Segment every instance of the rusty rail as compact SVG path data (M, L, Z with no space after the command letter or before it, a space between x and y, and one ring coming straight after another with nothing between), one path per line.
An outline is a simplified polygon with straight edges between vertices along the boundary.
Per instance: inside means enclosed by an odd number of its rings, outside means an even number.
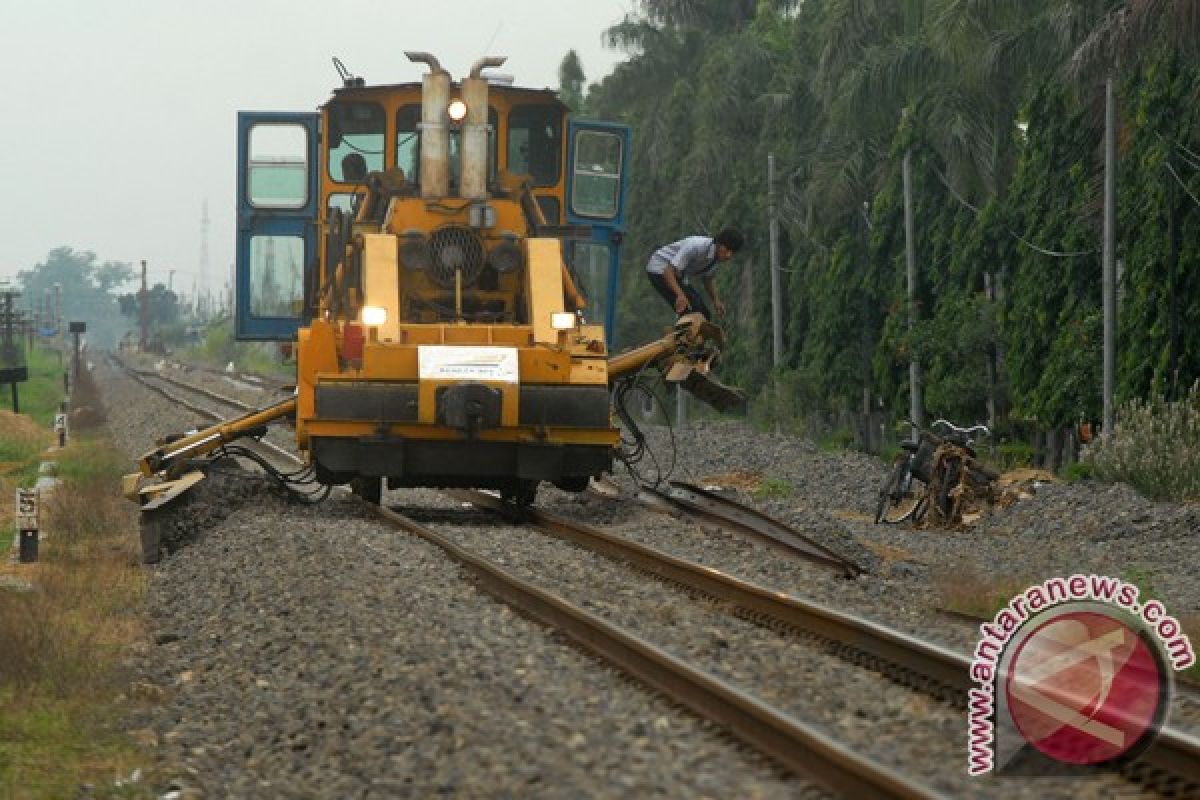
M563 633L573 641L703 717L729 728L735 735L776 760L787 769L848 797L895 798L930 798L939 796L888 768L851 751L819 731L771 707L735 687L690 666L660 648L504 570L493 563L466 550L415 521L384 507L378 507L379 516L435 545L472 572L482 588L536 620Z
M654 502L682 510L686 514L704 519L728 530L746 535L818 564L841 571L848 577L855 577L865 571L862 567L791 527L756 510L689 483L670 481L668 490L664 491L647 485L641 486L641 491Z
M965 694L971 685L967 658L935 644L924 642L866 619L832 609L745 581L707 566L692 562L578 522L569 521L535 508L524 509L527 522L550 534L611 558L629 563L652 574L797 630L846 646L891 665L894 678L906 673L934 682L941 688ZM513 507L491 494L464 490L447 490L446 495L506 515L513 514Z

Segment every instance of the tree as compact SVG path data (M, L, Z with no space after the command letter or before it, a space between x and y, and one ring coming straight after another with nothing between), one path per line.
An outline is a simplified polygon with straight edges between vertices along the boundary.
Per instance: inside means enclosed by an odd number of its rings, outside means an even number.
M564 57L559 67L558 73L560 98L572 111L579 112L583 110L585 106L584 88L586 79L580 60L576 51L572 48Z
M180 323L181 311L177 295L160 282L151 287L147 292L147 323L154 328ZM136 324L140 324L140 292L132 292L120 296L118 300L121 314Z
M132 280L133 270L129 263L117 262L99 263L96 255L90 251L78 252L69 247L60 247L51 251L44 262L18 273L17 280L28 303L36 307L47 300L60 303L64 325L71 320L86 321L89 340L103 347L115 345L127 328L117 312L118 306L112 290Z

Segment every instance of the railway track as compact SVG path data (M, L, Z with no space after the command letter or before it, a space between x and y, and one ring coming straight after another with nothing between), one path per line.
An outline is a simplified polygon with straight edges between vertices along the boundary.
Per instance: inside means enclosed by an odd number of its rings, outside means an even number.
M200 386L164 374L156 370L138 369L115 357L110 356L111 362L128 376L147 389L163 397L175 405L186 409L210 422L216 422L257 410L260 408ZM261 449L265 457L291 464L301 463L294 449L271 442L262 437L239 440L253 449ZM201 403L187 397L186 393L198 395L206 400ZM232 409L232 413L214 408L214 405Z
M650 686L697 713L720 724L791 771L848 796L897 797L931 797L937 795L886 766L850 751L816 728L795 719L732 684L695 669L651 642L621 629L467 549L422 523L386 507L377 511L389 523L432 542L469 570L483 588ZM956 705L963 705L969 684L969 663L966 657L861 618L793 598L583 525L534 509L528 509L518 522L597 553L718 602L761 624L796 632L828 642L840 656L872 668L898 682ZM1128 774L1168 796L1189 796L1200 788L1200 743L1168 729ZM244 411L246 404L161 376L137 375L131 375L151 389L201 414L218 417L210 408L183 403L177 392L151 386L157 379ZM483 492L447 492L452 498L499 515L512 525L514 508ZM280 457L296 458L278 448Z
M641 487L641 499L651 506L679 511L699 520L714 523L720 527L766 543L789 554L843 573L849 579L865 572L862 567L844 556L835 552L794 528L744 505L690 483L671 480L665 490L647 484Z

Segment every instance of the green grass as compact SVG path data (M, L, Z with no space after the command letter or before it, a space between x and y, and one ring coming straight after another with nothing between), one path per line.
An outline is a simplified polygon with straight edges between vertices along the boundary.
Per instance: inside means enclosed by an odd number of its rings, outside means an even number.
M818 448L824 452L840 452L852 449L855 445L855 436L852 431L845 429L837 429L824 436L818 443Z
M18 385L18 396L20 413L30 416L38 425L48 428L52 428L54 416L61 408L61 403L64 398L63 383L63 370L58 353L36 347L28 357L29 380ZM4 407L11 409L11 395L7 393L3 396Z
M752 495L759 499L771 499L787 497L792 493L793 489L790 483L781 479L765 477L753 491Z
M1035 448L1029 443L1021 441L1008 441L1000 444L995 448L994 455L989 455L988 459L993 467L1002 472L1014 469L1028 467L1034 464L1036 453Z
M1061 477L1066 481L1072 483L1090 479L1094 477L1095 470L1092 464L1085 462L1074 462L1063 467L1060 471Z
M86 704L40 695L22 695L11 689L0 689L0 796L14 800L77 797L82 783L91 783L96 787L90 798L147 798L155 796L148 784L115 787L116 779L129 777L135 768L148 766L149 762L131 747L129 738L112 723L123 714L118 707L102 704ZM98 775L82 774L68 766L77 763L104 764Z
M72 437L72 447L62 452L57 460L57 475L63 480L74 483L83 483L111 481L119 481L121 475L129 471L129 461L111 447L111 443L88 432L80 432Z
M232 361L238 370L278 378L289 379L295 376L295 359L284 361L279 354L278 344L270 342L239 342L234 339L232 319L225 318L209 325L201 342L197 346L177 349L177 356L183 360L204 365L216 369L222 369Z

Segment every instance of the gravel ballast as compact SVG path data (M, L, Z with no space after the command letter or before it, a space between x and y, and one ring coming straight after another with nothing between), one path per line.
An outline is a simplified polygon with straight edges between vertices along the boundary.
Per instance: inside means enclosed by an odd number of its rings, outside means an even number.
M212 796L563 796L794 797L815 791L696 718L626 680L478 591L435 548L402 534L387 532L351 499L335 498L316 508L291 505L261 485L233 497L213 482L201 531L180 524L180 547L155 568L150 599L159 643L137 660L146 680L167 690L169 700L139 723L156 732L163 761ZM972 628L937 612L954 576L1045 578L1090 570L1147 581L1172 613L1185 616L1200 607L1186 564L1195 564L1193 508L1147 502L1125 486L1045 485L1031 498L962 531L915 531L868 524L885 465L866 455L822 452L803 440L756 432L744 425L715 422L680 433L677 478L719 486L868 566L868 573L854 581L728 533L656 513L633 501L633 484L620 473L621 502L542 489L538 505L764 585L868 616L964 651L975 644ZM821 647L756 627L628 570L535 535L470 524L452 530L515 568L524 569L614 621L650 636L704 669L742 683L753 692L899 768L918 761L929 783L958 796L1019 797L999 785L965 779L965 715L821 652ZM113 433L136 454L181 424L179 410L107 368L100 380ZM1139 796L1136 789L1110 776L1096 783L1040 784L1036 796ZM397 490L384 501L418 507L453 505L438 492ZM1172 723L1187 725L1200 716L1194 702L1178 699ZM748 490L753 476L785 489L760 498ZM666 432L648 428L651 446L665 448ZM840 684L835 701L820 687Z

